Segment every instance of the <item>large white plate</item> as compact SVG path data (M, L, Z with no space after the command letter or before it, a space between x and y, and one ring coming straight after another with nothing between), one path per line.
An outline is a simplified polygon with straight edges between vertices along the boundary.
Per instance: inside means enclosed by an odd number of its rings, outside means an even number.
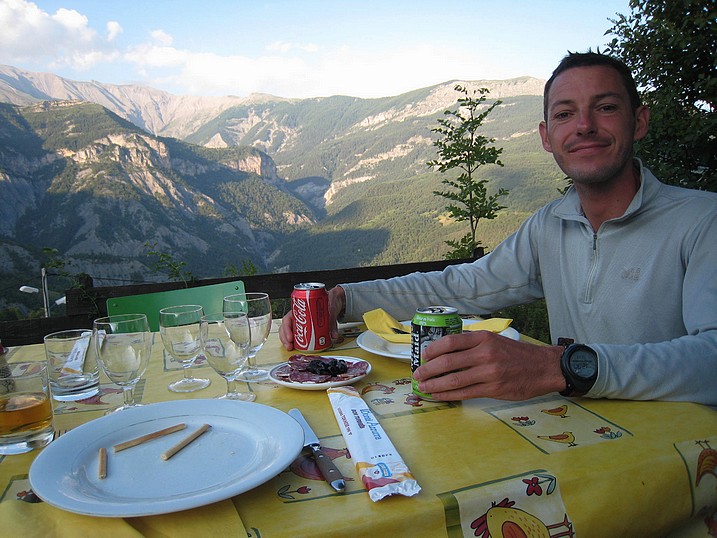
M304 436L300 424L283 412L261 404L221 400L184 400L158 403L117 412L89 422L57 438L38 455L31 466L29 478L33 491L48 504L71 512L102 517L128 517L161 514L197 507L229 498L258 486L280 473L297 457L303 446ZM186 423L186 429L144 443L114 454L111 446L179 423ZM212 425L210 429L167 461L160 459L161 454L205 423ZM101 447L107 448L107 478L98 479L98 452Z
M371 371L371 364L367 361L362 361L368 363L368 367L365 374L337 381L333 381L321 383L315 383L307 382L303 383L284 380L275 375L276 370L288 363L283 363L271 369L269 373L270 380L278 384L290 388L301 390L325 390L329 388L347 385L358 381L366 377ZM328 356L324 355L323 357L331 359L343 360L349 363L359 362L363 360L352 357L344 356Z
M356 342L359 347L365 350L378 355L409 361L411 353L410 344L394 343L388 341L382 338L373 332L369 330L359 335ZM519 332L511 327L509 327L499 334L515 340L520 340ZM464 329L482 320L463 319ZM407 326L407 329L410 333L411 321L402 321L401 323Z

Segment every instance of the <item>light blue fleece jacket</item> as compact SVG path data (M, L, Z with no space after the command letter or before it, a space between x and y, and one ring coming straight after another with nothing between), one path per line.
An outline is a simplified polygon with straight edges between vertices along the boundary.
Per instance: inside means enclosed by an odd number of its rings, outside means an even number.
M359 320L364 312L381 307L398 319L410 319L416 308L431 305L452 305L462 313L487 314L505 307L546 297L553 343L563 336L591 346L599 354L598 378L588 397L645 400L678 400L717 405L717 194L661 184L640 162L641 186L623 216L604 222L595 234L583 214L576 190L571 187L564 197L541 208L492 252L472 263L450 266L441 272L419 273L396 278L340 285L346 290L346 320Z

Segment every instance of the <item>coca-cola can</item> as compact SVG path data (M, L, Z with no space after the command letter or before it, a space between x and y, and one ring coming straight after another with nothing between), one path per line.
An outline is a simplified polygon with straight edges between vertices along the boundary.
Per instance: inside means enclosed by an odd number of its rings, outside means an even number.
M291 296L294 325L294 349L308 351L322 351L331 347L329 306L328 301L328 294L323 283L301 283L295 285Z

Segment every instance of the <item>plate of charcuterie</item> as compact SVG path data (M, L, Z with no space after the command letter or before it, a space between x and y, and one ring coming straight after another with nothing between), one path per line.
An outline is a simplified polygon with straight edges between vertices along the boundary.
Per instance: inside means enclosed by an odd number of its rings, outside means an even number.
M370 362L352 357L342 356L327 356L294 354L287 361L271 369L269 373L270 379L279 385L300 390L324 390L329 388L351 384L365 378L371 371Z

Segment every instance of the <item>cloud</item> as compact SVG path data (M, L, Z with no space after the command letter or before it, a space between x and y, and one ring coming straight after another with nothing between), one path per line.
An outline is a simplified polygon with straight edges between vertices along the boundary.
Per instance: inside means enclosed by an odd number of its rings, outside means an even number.
M153 42L161 46L168 47L173 44L173 37L163 30L159 29L151 32L150 35Z
M123 30L121 26L118 22L114 21L109 21L106 26L107 28L107 41L112 43L117 36L123 32Z
M269 44L266 48L267 51L272 52L277 52L282 54L286 54L294 50L298 50L300 51L314 53L319 51L319 47L315 44L311 43L303 44L293 43L281 41L276 41Z
M52 15L38 8L36 4L23 0L0 0L0 61L12 64L27 61L39 62L46 61L49 65L60 66L67 65L79 70L87 69L112 56L112 51L106 47L106 42L89 26L87 17L75 10L60 8ZM109 33L117 31L115 26Z

